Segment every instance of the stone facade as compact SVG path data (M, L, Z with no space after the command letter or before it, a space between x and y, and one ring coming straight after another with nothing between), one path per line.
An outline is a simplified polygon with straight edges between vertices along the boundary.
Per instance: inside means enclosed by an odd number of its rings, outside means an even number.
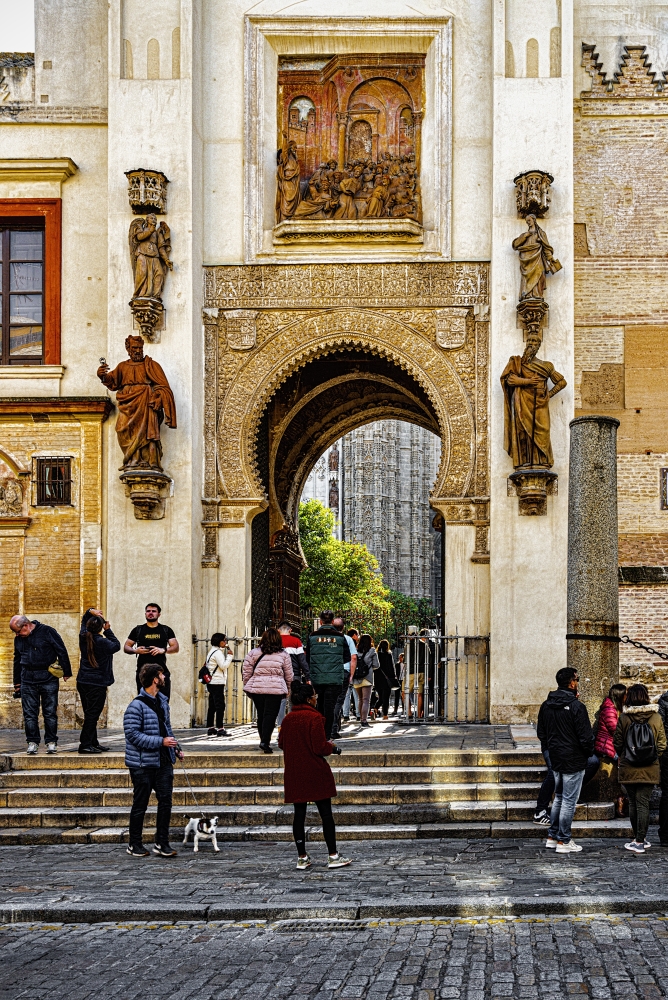
M409 421L443 442L429 504L445 525L444 615L447 631L491 636L490 717L496 721L531 719L565 657L569 421L574 415L598 412L618 417L622 627L644 639L664 600L668 512L662 505L668 452L665 264L668 237L662 163L668 118L666 3L565 0L541 3L456 0L428 16L401 0L346 2L335 12L322 0L299 9L250 11L211 0L36 0L36 51L0 59L0 220L28 216L47 227L45 364L0 365L0 401L21 400L25 413L0 422L0 503L17 519L13 473L32 477L32 456L67 452L79 470L82 429L98 438L96 461L76 472L97 504L54 515L26 510L3 537L25 573L25 613L59 621L75 656L75 624L82 607L97 594L121 639L138 623L147 600L159 601L182 646L172 660L174 721L183 726L193 717L196 665L190 638L267 619L270 573L275 598L294 603L301 558L295 527L296 504L315 462L336 440L378 420ZM279 70L335 58L342 81L371 56L398 76L417 65L422 76L396 126L419 134L419 221L380 216L365 227L352 211L355 184L342 189L349 212L335 236L276 237ZM138 521L120 479L115 413L87 418L74 402L100 397L99 359L117 365L133 327L127 171L157 171L170 180L165 213L174 267L164 284L161 321L149 350L173 389L179 426L163 433L163 467L171 483L162 520ZM520 230L513 178L541 170L554 177L545 228L562 267L548 282L541 351L568 383L549 405L555 484L539 517L522 517L507 482L513 467L503 442L504 396L499 379L509 357L522 353L523 331L516 314L520 277L512 243ZM384 100L369 92L338 132L358 150L379 121ZM70 567L77 544L81 581L59 589L56 575L38 593L30 576L39 560ZM133 661L119 653L108 718L117 725L133 690ZM393 212L415 176L409 159L393 166ZM22 597L4 563L0 570L5 616ZM7 714L9 646L1 649L4 710ZM56 520L68 529L49 534L48 557L41 533Z

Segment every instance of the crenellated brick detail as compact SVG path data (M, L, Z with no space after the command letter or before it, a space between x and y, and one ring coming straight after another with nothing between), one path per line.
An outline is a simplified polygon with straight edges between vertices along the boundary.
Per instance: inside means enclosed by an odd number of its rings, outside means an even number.
M582 44L582 65L592 78L592 91L582 93L582 98L653 98L667 96L665 74L657 74L652 68L645 45L625 45L619 69L613 74L612 80L607 78L594 45Z

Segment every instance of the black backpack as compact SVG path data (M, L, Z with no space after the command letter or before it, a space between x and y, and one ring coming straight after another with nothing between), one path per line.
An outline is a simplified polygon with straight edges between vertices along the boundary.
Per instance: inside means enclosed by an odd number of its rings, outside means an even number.
M652 765L657 760L658 756L654 734L648 722L632 721L629 726L626 733L624 754L626 763L633 767L644 767Z

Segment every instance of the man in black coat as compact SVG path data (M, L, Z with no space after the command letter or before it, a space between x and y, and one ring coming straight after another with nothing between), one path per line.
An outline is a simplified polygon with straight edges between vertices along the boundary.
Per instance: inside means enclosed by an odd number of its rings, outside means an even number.
M36 620L30 621L25 615L15 615L10 620L10 629L15 634L13 676L14 690L21 699L29 754L37 753L40 737L38 718L41 701L44 724L47 753L57 753L57 716L59 680L49 669L59 664L62 669L62 678L65 682L72 674L68 652L60 635L55 629Z
M579 852L583 849L571 839L571 824L582 785L588 759L594 752L594 735L585 705L578 700L579 675L574 668L564 667L556 673L558 689L550 693L541 706L538 717L537 732L543 752L548 752L555 778L555 793L551 814L551 823L545 847L556 849L557 853Z

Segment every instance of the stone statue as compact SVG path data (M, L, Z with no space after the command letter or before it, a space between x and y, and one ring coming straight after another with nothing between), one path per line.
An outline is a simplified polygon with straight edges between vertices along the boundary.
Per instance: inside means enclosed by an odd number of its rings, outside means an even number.
M520 301L529 298L542 298L545 290L546 280L546 275L555 273L563 267L558 260L553 257L553 249L549 243L546 234L537 224L535 215L529 214L525 219L529 230L515 239L512 244L513 249L519 251L521 276Z
M8 477L0 487L0 516L20 516L23 511L23 494L21 484L16 480Z
M129 245L134 278L134 287L133 298L151 298L161 300L162 292L167 271L174 267L169 257L171 250L169 226L163 221L158 225L156 215L150 214L144 218L135 218L131 224L129 231Z
M564 388L567 383L550 362L539 360L535 356L541 344L540 336L528 334L523 356L512 356L501 376L501 382L504 392L504 448L511 457L515 470L526 468L551 468L553 463L550 433L549 399ZM553 388L548 391L548 380L553 381Z
M276 210L276 221L280 222L293 217L300 200L300 168L296 143L292 140L288 141L285 132L282 148L278 151L277 174Z
M122 362L111 372L104 358L96 373L104 385L117 393L116 401L119 411L116 428L119 443L124 456L121 472L130 469L153 469L161 472L162 445L160 439L160 426L163 420L170 428L177 428L174 396L161 366L143 353L144 343L140 336L129 336L124 343L131 360Z

